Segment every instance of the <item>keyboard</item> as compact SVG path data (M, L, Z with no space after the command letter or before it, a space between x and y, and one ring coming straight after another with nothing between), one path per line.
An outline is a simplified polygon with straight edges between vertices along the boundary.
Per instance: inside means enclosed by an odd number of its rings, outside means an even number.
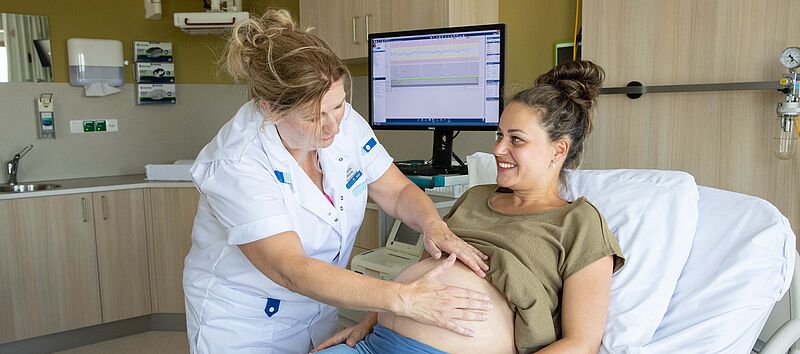
M431 176L447 174L467 174L467 170L466 166L462 167L461 166L441 167L436 167L426 164L420 164L397 162L395 164L401 172L405 175Z

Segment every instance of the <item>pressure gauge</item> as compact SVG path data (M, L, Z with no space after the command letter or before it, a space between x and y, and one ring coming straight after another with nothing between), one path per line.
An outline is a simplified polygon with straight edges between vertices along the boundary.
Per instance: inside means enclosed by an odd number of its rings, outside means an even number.
M794 69L800 67L800 48L796 47L787 47L781 54L779 59L782 65L789 69Z

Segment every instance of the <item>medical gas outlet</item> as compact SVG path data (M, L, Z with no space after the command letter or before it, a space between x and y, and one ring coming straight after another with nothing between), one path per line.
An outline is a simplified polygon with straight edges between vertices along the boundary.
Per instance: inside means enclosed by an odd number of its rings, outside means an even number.
M785 95L783 102L779 102L776 109L777 117L774 128L774 152L777 157L781 159L790 159L794 156L800 133L797 126L798 120L798 116L800 116L800 83L796 70L800 65L800 48L796 47L788 47L780 55L779 60L789 71L780 82L781 90Z

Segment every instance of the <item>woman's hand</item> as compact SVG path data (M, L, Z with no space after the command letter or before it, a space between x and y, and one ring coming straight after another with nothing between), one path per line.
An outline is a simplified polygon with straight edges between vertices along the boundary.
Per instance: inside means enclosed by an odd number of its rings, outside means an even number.
M484 262L488 257L473 246L468 244L452 232L444 221L440 220L433 220L423 224L423 237L424 245L428 253L435 259L440 259L443 252L453 254L475 273L480 277L485 277L485 272L489 269L488 265Z
M371 332L373 327L377 323L375 314L370 314L364 320L353 326L345 329L337 333L314 348L311 352L312 353L316 352L341 343L344 343L351 348L355 346L357 342L363 339Z
M408 317L422 323L428 324L447 329L459 334L470 337L475 336L473 331L458 324L455 320L484 321L488 319L488 311L491 307L488 295L467 289L445 285L436 278L442 274L456 262L456 255L452 253L449 257L414 281L401 285L399 294L402 301L401 309L396 313L401 316Z

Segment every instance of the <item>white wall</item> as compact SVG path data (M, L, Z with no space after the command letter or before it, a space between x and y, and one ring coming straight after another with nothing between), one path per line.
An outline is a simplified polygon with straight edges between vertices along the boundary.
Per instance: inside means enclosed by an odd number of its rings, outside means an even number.
M104 97L84 97L82 88L70 86L66 83L2 83L0 87L0 160L4 172L0 174L0 184L6 181L5 163L26 144L34 144L34 148L21 162L19 181L33 181L133 174L144 174L144 165L154 163L170 163L178 159L192 159L247 99L246 88L240 85L177 85L178 104L174 105L138 106L134 104L134 85L126 84L121 93ZM378 137L395 159L430 159L432 144L432 131L378 131ZM54 93L57 140L37 140L35 100L42 93ZM490 151L494 138L494 132L463 132L455 139L454 150L462 158L475 151ZM69 120L118 119L120 131L116 133L73 134L69 132ZM354 77L353 105L365 118L368 113L368 92L367 77Z
M96 98L83 97L83 89L64 83L10 83L0 85L0 162L3 168L1 183L6 180L5 164L19 150L27 144L34 144L34 149L23 158L18 179L22 181L31 181L144 173L144 165L151 163L169 163L181 158L193 158L247 98L244 86L226 85L177 85L178 104L158 106L135 106L133 84L124 85L122 92L111 96ZM57 140L37 140L35 98L46 92L54 94ZM73 134L69 132L69 120L118 119L120 132L115 133Z

